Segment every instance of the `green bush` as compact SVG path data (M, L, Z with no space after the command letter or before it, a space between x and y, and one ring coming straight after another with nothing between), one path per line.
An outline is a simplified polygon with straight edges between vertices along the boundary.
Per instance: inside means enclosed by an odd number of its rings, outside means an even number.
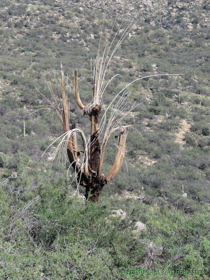
M166 120L162 122L159 124L159 128L162 129L169 131L173 131L174 129L174 131L178 129L180 124L180 120L176 119L170 120L171 119L167 120Z
M209 127L203 127L202 130L202 135L207 136L209 136L210 135L210 131Z
M149 112L154 113L156 115L160 115L162 111L161 108L157 107L159 108L155 107L150 107L149 110Z
M132 150L128 152L127 155L128 156L135 159L136 157L136 151Z
M185 134L185 138L184 139L189 146L195 147L196 145L196 140L193 133L186 132L188 133Z

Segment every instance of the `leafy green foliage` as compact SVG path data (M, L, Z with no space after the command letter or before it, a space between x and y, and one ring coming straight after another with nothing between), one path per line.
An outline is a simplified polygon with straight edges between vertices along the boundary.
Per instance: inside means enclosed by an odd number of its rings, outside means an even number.
M14 193L23 182L17 180L13 188L10 182L10 191L5 185L0 194L0 199L4 202L4 206L1 210L1 246L2 250L1 259L1 277L24 278L30 273L29 277L50 277L54 279L62 278L73 279L82 278L103 279L104 275L112 279L120 278L119 271L141 270L142 266L149 269L151 261L157 270L166 269L173 271L180 270L195 270L203 271L201 274L210 275L208 264L209 260L209 252L208 235L210 222L208 213L209 207L205 206L200 213L186 216L184 212L171 207L163 197L158 198L158 205L149 205L133 199L126 199L122 208L127 214L125 220L109 216L111 211L118 208L118 200L102 194L101 203L97 206L92 203L85 203L80 197L72 195L72 189L68 185L64 176L51 182L43 178L41 174L37 174L39 183L34 188L25 188L25 196L8 196L7 191ZM130 230L135 228L135 222L140 220L146 223L147 229L139 233L138 239ZM141 279L149 279L146 274ZM130 279L128 275L124 275L125 279ZM187 202L188 198L181 199ZM27 177L31 175L28 171ZM134 279L139 279L133 275Z

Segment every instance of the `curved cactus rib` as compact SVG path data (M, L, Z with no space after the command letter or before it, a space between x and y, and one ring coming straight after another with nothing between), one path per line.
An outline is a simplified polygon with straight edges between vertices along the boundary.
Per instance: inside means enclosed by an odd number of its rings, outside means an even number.
M75 163L77 168L77 172L84 172L87 178L89 177L88 162L88 149L85 136L82 130L78 128L75 128L71 130L67 133L66 139L67 137L68 142L70 142L71 136L73 139L72 135L80 134L83 144L84 152L84 158L82 160L79 158L78 157Z
M110 170L106 176L105 176L109 182L110 181L116 176L120 169L122 165L124 158L126 150L126 143L127 133L125 129L121 128L120 133L118 144L118 148L116 153L114 162Z

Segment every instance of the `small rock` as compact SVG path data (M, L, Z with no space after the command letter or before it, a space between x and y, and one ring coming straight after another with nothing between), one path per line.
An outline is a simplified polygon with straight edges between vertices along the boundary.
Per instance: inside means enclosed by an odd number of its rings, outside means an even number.
M48 157L47 160L49 161L53 161L54 159L54 157Z
M122 220L126 218L126 212L125 212L121 209L117 210L113 210L114 214L109 215L112 217L118 217Z
M111 217L116 217L120 219L121 220L127 219L126 218L126 212L125 212L121 209L117 210L113 210L112 212L114 213L108 216ZM108 218L107 218L105 218L107 224L108 224L113 228L115 227L113 226L112 225L111 219L110 221Z
M145 230L146 230L146 225L143 223L139 221L140 222L136 222L135 227L136 227L138 228L132 231L134 234L138 234L140 231Z
M151 249L153 255L156 256L160 256L161 255L163 251L163 247L161 246L157 246L152 242L151 241L148 247Z

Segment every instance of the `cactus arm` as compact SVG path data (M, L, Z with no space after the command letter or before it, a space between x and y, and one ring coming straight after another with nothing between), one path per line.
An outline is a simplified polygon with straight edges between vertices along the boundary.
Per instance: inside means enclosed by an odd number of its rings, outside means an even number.
M79 95L78 84L78 78L77 80L78 75L77 70L75 70L74 77L75 91L75 95L74 93L75 99L76 101L78 106L83 110L85 109L85 107L82 102Z
M122 128L120 132L120 134L118 144L118 148L116 153L114 162L110 170L106 176L105 176L109 182L110 181L114 178L119 171L122 165L124 158L126 150L126 144L127 132Z

